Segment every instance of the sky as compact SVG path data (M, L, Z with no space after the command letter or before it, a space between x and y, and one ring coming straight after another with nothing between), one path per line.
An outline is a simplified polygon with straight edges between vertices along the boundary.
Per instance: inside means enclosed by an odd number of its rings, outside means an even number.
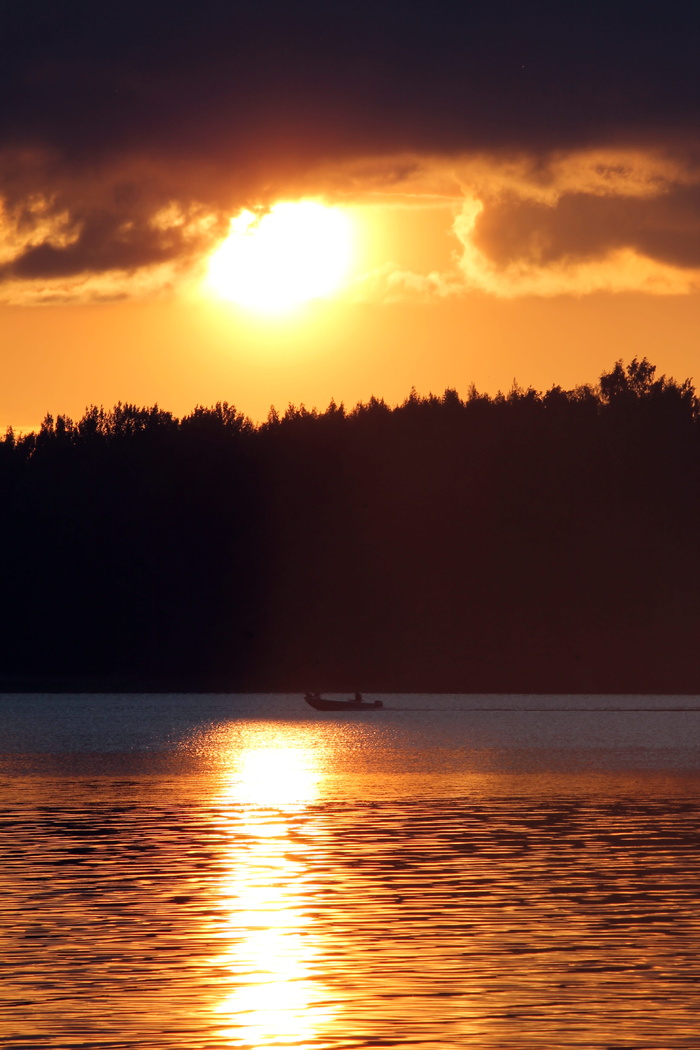
M47 412L79 417L88 404L156 403L179 414L225 399L256 420L291 403L324 408L332 398L349 406L375 395L397 404L410 393L509 389L514 382L540 389L591 382L619 359L646 356L665 374L700 379L700 4L677 2L506 0L416 3L200 0L196 3L155 0L25 0L0 4L0 310L0 427L35 428ZM309 266L319 287L280 306L278 293L308 279ZM292 218L281 240L263 236L283 214Z

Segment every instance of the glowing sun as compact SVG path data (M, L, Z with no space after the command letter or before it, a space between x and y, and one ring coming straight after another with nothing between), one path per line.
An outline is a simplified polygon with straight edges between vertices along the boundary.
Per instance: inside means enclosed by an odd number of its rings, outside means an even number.
M341 286L349 270L352 244L350 221L339 209L308 201L280 202L260 215L246 209L232 221L229 236L210 257L207 284L219 295L247 308L266 313L283 312L309 300L329 296Z

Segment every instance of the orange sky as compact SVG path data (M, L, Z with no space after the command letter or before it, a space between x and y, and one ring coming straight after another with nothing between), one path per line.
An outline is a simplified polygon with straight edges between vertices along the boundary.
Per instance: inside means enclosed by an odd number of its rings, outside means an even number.
M537 388L592 382L617 360L643 356L677 380L696 375L700 346L700 7L640 0L633 5L511 0L464 4L420 0L328 5L309 0L268 0L263 4L145 0L88 4L81 0L28 1L0 6L0 277L0 427L35 428L47 412L79 416L88 404L157 403L178 414L225 399L257 420L290 402L323 408L332 397L349 405L374 395L396 403L410 392L509 388L514 379ZM356 252L347 278L334 293L287 315L255 316L217 296L203 284L209 263L240 215L252 215L259 226L276 203L313 200L341 210L355 229ZM301 266L294 244L287 246L290 282ZM304 232L296 234L300 256L309 246Z
M289 402L324 408L331 398L350 406L375 394L397 403L415 386L420 393L441 392L449 385L465 394L471 382L490 393L511 387L513 380L542 389L557 382L566 387L594 380L619 357L647 356L663 372L682 379L698 372L700 295L692 289L669 295L647 289L618 291L601 289L579 294L504 294L467 286L459 269L461 245L453 229L460 203L425 201L408 205L399 197L347 208L356 232L357 252L351 284L330 297L309 303L290 313L266 317L222 300L201 284L202 264L169 288L152 291L137 288L118 301L72 301L0 305L3 381L0 393L0 427L36 427L47 412L78 417L89 403L112 405L118 400L160 405L182 415L196 405L228 400L256 420L264 419L271 404L283 410ZM456 287L446 296L429 287L386 284L387 273L410 274L426 283L430 274L445 275Z

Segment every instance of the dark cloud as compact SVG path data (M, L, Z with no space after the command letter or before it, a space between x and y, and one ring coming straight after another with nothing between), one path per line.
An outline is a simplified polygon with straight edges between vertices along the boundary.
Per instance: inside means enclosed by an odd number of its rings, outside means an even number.
M24 0L0 5L0 155L43 157L40 163L0 164L0 194L19 209L23 195L60 196L78 235L69 242L33 239L4 271L5 276L30 277L143 266L196 248L196 238L178 244L178 234L153 228L153 214L170 199L206 203L219 213L315 166L345 163L357 157L470 153L548 155L554 151L632 145L700 155L700 4L683 2L522 0L446 3L244 0L138 0ZM512 249L495 211L480 224L480 236L493 253L526 250L528 220L549 232L552 253L580 235L579 251L596 251L595 234L582 217L587 204L574 200L560 203L556 217L526 205L512 205ZM690 237L660 220L647 228L650 248L678 259L694 257ZM147 162L159 168L147 209L139 195L143 174L125 178L121 169ZM626 219L618 208L612 226L634 225L634 203ZM133 194L114 195L117 182Z
M79 232L74 241L67 244L55 244L44 242L27 248L0 272L6 277L26 279L66 277L88 272L98 274L117 269L127 272L188 257L202 249L202 238L193 242L180 227L159 229L146 224L138 225L132 221L124 221L116 214L102 211L86 215L80 224Z
M317 2L202 0L198 3L26 1L2 6L3 61L0 82L0 141L47 144L85 156L126 150L199 151L233 159L287 150L313 156L350 151L449 150L484 148L542 148L695 129L700 105L700 10L696 3L541 2L432 3L386 2L335 4Z
M700 268L700 187L676 187L658 197L637 198L576 193L563 195L554 206L515 198L490 204L477 219L471 240L491 261L500 266L507 266L519 261L545 266L562 262L601 258L618 249L630 248L642 255L682 268Z

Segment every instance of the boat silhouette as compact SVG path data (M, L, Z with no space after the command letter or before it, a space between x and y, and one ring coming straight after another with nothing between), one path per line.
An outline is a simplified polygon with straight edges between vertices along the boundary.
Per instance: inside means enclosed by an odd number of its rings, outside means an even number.
M335 710L371 710L383 707L383 701L377 700L371 702L363 700L361 693L356 693L354 698L343 700L326 699L316 692L307 692L304 697L306 703L316 710L330 711Z

